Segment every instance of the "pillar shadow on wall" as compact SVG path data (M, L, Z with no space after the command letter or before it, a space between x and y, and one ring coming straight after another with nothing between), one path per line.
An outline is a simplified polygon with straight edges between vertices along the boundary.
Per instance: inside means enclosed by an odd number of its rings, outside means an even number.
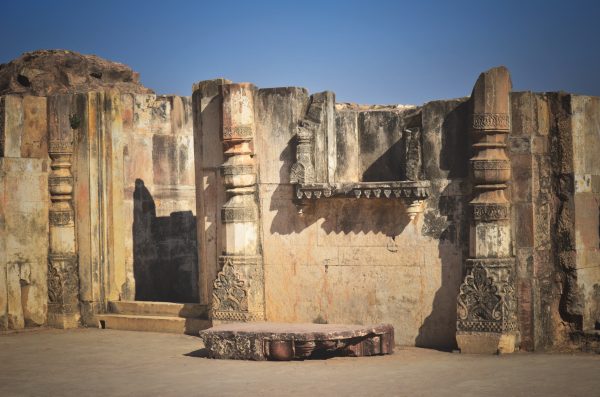
M185 303L198 302L199 298L198 283L198 270L196 226L196 218L191 211L172 212L169 216L157 217L155 202L150 192L145 186L143 180L136 178L133 196L134 203L133 242L135 289L135 299L141 301L155 301Z
M423 214L424 220L422 234L438 240L438 254L441 264L441 283L434 296L431 311L424 321L415 340L415 346L448 351L456 349L456 300L463 277L463 263L468 256L469 238L469 229L468 204L471 194L463 194L471 191L468 175L468 161L470 157L470 143L468 134L469 102L462 102L447 114L442 125L439 158L440 169L448 172L438 175L438 181L432 180L433 184L449 180L447 186L440 191L432 189L433 194L428 203L428 210Z

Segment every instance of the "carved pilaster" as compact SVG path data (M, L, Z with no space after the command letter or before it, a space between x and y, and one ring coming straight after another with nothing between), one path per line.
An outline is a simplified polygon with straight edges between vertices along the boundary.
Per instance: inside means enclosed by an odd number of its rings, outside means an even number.
M511 178L510 163L505 151L507 139L510 132L509 97L511 86L510 75L506 68L498 67L481 74L474 87L471 99L473 107L471 130L474 156L470 160L474 189L470 207L471 216L469 258L466 264L467 273L461 286L457 302L457 341L462 353L512 353L518 345L518 332L516 320L516 303L514 281L514 259L512 255L512 243L510 219L510 204L505 195L506 184Z
M60 328L78 327L80 318L79 305L79 288L78 267L75 240L75 228L73 202L73 177L71 171L73 148L73 133L69 119L70 96L57 96L49 98L48 107L48 121L49 143L48 150L51 161L51 170L48 180L51 204L49 212L49 240L48 273L48 325Z
M221 86L223 109L222 137L224 153L226 159L221 168L222 178L227 194L227 201L221 209L221 220L224 232L223 253L219 260L221 269L213 285L212 308L211 314L214 321L253 321L264 320L264 280L262 262L260 255L258 224L259 214L256 196L256 176L253 142L255 133L254 114L254 88L253 84L241 83L239 84L225 84Z

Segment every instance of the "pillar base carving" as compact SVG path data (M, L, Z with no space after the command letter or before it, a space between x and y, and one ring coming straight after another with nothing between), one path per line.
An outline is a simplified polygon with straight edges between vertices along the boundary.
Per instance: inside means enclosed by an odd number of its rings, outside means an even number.
M226 255L220 257L221 270L218 274L213 284L213 289L211 318L214 324L230 322L241 322L264 321L264 274L261 256L236 256Z
M457 322L457 333L456 337L459 348L463 353L479 353L483 354L496 353L510 353L515 351L518 344L519 337L516 316L516 302L513 275L514 258L493 258L489 259L467 259L467 274L460 288L458 299Z
M49 299L48 308L48 325L54 327L63 329L68 328L75 328L79 326L80 320L79 297L78 299L79 287L79 280L77 270L77 259L75 255L65 255L53 254L49 256L48 267L48 295Z

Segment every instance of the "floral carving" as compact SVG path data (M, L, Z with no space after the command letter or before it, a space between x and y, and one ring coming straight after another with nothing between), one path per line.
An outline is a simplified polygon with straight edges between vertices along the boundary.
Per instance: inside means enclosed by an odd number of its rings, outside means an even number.
M227 260L224 265L222 270L218 274L216 279L213 284L213 312L225 311L228 312L232 311L237 312L244 311L248 311L248 292L246 284L235 271L231 260Z
M502 332L516 329L516 322L514 316L516 308L515 306L514 287L509 277L508 269L503 268L495 275L490 275L487 269L480 263L476 263L472 270L466 277L460 288L458 299L458 314L457 330L462 331L491 332Z
M458 315L460 320L480 321L481 320L485 321L498 320L501 318L497 309L501 301L501 297L497 294L498 289L494 284L494 280L488 276L487 270L482 266L476 266L469 275L467 275L464 282L461 286L458 300L459 306Z

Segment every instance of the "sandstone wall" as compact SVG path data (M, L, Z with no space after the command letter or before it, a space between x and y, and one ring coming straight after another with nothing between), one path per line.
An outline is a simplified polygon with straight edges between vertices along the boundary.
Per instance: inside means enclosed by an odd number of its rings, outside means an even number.
M456 294L462 277L462 265L468 237L463 209L469 190L467 176L466 107L463 100L430 102L422 107L358 107L338 105L336 113L328 115L322 141L317 136L315 144L328 155L315 160L317 174L329 175L338 182L397 180L405 178L403 129L417 122L422 125L422 173L432 181L432 193L425 206L425 211L411 223L402 200L332 198L320 200L306 207L300 216L294 202L294 187L290 182L290 169L295 160L295 128L306 115L310 95L302 88L258 89L254 99L256 131L254 146L258 168L258 182L266 315L267 321L350 323L392 322L396 329L396 339L400 344L439 347L454 347ZM223 161L220 127L220 100L218 86L224 81L200 82L195 93L197 170L202 262L209 284L220 269L218 258L222 251L220 209L225 199L219 167Z
M575 236L577 279L584 303L582 324L583 330L589 330L600 329L600 154L600 98L587 96L571 95L572 114L573 148L574 195L576 232Z
M193 133L192 128L191 97L160 96L135 94L122 96L124 140L122 153L124 164L124 200L126 240L126 267L132 270L136 280L135 298L139 300L198 302L198 270L196 224L196 210Z
M511 187L513 206L514 243L517 260L517 286L519 302L519 316L522 346L526 350L552 349L556 350L573 348L570 336L573 332L594 329L600 317L598 302L599 269L599 229L598 147L600 140L599 98L557 93L545 93L520 92L511 94L513 132L510 141L510 154L513 172Z
M47 309L48 199L48 164L46 144L46 99L38 97L24 97L11 95L0 97L0 330L39 326L46 323Z

